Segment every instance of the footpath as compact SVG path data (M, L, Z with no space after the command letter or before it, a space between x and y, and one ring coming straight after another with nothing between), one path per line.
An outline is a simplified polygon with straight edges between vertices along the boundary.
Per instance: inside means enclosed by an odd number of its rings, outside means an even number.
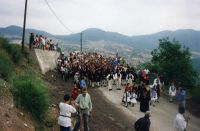
M160 101L158 104L157 102L155 107L151 106L150 107L151 115L150 120L151 118L151 131L175 131L174 126L174 121L178 108L177 104L173 103L170 103L165 97L164 99L161 95ZM130 104L127 109L125 106L123 106L121 101L124 89L120 90L116 90L116 88L115 87L112 91L108 91L107 87L102 87L98 88L104 95L107 99L113 103L116 107L120 109L125 113L132 117L136 120L144 116L144 113L143 113L139 111L140 103L137 103L133 108ZM188 126L187 131L200 131L200 118L198 118L191 114L186 111L186 114L190 116L190 120Z

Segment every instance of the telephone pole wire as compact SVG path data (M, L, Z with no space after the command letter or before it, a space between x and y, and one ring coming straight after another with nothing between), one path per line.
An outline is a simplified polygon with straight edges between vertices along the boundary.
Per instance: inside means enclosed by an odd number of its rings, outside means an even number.
M25 31L26 23L26 19L27 5L27 0L25 0L25 5L24 16L23 29L22 42L22 50L24 53L24 43L25 39L24 41L25 37Z
M71 33L73 33L73 31L71 30L66 26L65 25L62 21L57 15L53 9L50 5L48 1L46 0L44 0L46 3L48 7L52 13L56 18L61 25L67 30Z

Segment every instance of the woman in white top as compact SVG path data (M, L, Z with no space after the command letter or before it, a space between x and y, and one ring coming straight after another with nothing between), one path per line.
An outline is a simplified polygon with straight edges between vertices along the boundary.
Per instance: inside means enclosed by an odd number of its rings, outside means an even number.
M71 118L71 113L75 113L76 112L75 105L74 103L70 103L70 95L68 94L67 93L64 97L64 102L60 102L59 107L59 111L60 111L58 119L58 123L60 126L60 131L71 131L71 125L72 127ZM73 105L70 105L71 104Z
M176 86L175 88L173 81L171 85L169 88L169 89L170 102L173 102L173 100L176 95Z
M111 71L110 75L109 73L107 77L108 81L108 87L109 91L112 90L113 80L113 73Z

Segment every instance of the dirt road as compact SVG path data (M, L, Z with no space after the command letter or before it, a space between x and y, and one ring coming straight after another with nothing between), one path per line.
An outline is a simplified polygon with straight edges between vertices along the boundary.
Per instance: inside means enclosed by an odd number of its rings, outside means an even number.
M89 93L91 97L93 103L93 107L92 116L89 121L89 125L90 131L134 131L133 128L134 118L119 108L114 105L116 104L114 104L108 100L98 88L89 88ZM50 71L45 74L44 80L50 83L50 88L51 104L56 104L56 106L59 102L63 101L63 95L71 92L71 89L74 83L70 80L66 82L60 79L59 75L54 71ZM51 131L55 131L59 130L59 128L57 124L52 127L44 130Z
M167 99L162 97L161 96L160 103L156 103L156 107L150 106L151 114L152 112L151 123L151 131L174 131L174 119L177 112L178 106L174 103L169 103ZM113 89L115 90L110 91L105 87L100 87L102 88L98 88L106 97L109 100L117 107L128 115L135 119L135 120L139 118L144 116L144 113L140 112L139 109L139 103L135 104L137 105L133 107L130 106L127 108L123 106L122 105L121 101L122 95L124 90L119 90ZM189 125L187 131L200 131L200 119L194 116L187 112L186 113L190 116L191 120L189 121Z

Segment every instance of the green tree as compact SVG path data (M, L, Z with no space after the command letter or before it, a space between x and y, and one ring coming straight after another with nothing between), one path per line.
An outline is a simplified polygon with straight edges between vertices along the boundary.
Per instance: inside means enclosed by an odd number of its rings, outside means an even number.
M179 42L175 40L171 41L167 38L164 38L159 40L159 47L151 52L152 56L153 56L151 61L153 66L158 66L159 68L158 72L164 74L164 75L166 79L165 79L167 83L173 80L178 83L181 83L182 86L187 88L189 89L193 89L191 88L195 87L195 81L197 77L197 73L195 71L192 66L191 55L188 48L182 47Z

